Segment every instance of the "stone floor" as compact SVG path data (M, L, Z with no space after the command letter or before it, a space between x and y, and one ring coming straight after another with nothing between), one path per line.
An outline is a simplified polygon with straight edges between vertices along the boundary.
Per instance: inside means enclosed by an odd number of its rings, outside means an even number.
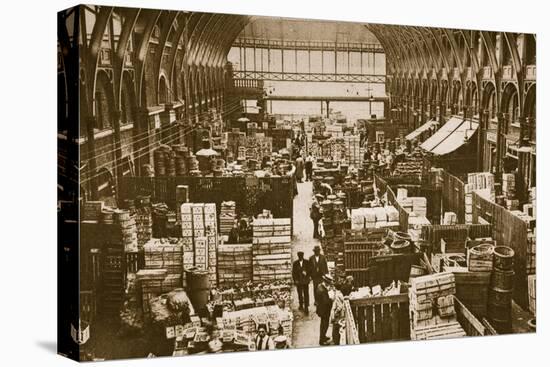
M292 261L297 260L297 251L303 251L306 259L313 254L313 247L320 244L318 240L313 238L313 224L309 216L309 208L312 201L312 182L305 182L303 183L298 183L298 194L294 199L293 207L294 209L294 222L293 226L294 230L292 242ZM315 311L312 282L310 284L310 302L309 315L307 316L299 309L298 296L295 289L293 289L292 300L292 307L294 318L292 346L296 348L313 347L318 346L320 320ZM330 335L330 327L327 334Z

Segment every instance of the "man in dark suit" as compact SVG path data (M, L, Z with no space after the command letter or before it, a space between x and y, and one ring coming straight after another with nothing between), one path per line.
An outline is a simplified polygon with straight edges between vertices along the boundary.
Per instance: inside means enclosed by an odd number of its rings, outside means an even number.
M314 254L310 257L309 261L310 271L310 276L313 282L314 295L315 303L318 303L317 289L322 280L322 275L328 274L328 267L326 259L320 252L321 252L320 246L316 245L313 250Z
M317 303L317 307L316 311L320 319L320 326L319 345L325 345L329 344L330 339L326 336L329 324L333 300L330 294L333 282L332 276L326 274L322 276L322 282L317 285L316 293L318 298Z
M308 314L309 300L309 292L310 272L310 268L308 260L304 259L304 253L301 251L297 252L298 258L293 264L292 274L294 283L296 287L298 293L299 303L299 309L304 311L306 315Z

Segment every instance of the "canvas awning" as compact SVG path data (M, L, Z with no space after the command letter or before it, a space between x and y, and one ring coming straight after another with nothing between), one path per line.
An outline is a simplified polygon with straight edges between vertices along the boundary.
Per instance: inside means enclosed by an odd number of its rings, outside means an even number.
M436 155L444 155L455 151L467 142L474 134L478 127L478 123L464 120L462 117L453 116L447 122L444 126L443 126L420 146L425 151L430 152Z
M429 120L429 121L419 127L410 133L405 137L406 140L410 140L411 141L415 139L423 133L433 127L438 125L438 122L434 120Z

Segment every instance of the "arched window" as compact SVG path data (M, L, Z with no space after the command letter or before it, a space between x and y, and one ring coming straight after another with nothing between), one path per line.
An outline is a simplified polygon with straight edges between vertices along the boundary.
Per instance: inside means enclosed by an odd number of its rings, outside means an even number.
M513 123L517 122L519 117L519 112L518 93L514 92L510 98L508 103L508 107L507 112L508 113L510 118L510 122Z
M121 92L121 120L123 124L133 123L134 117L134 106L137 105L137 101L135 99L135 94L133 89L133 85L128 74L125 73L123 82L123 86Z
M111 84L107 76L104 72L100 72L97 77L96 88L94 98L95 96L94 106L95 104L95 110L96 124L95 128L99 130L103 130L107 129L111 127L111 99L112 91L110 90Z
M158 96L159 104L164 104L168 103L167 96L168 98L168 92L167 87L166 80L164 76L161 76L159 82L159 89Z

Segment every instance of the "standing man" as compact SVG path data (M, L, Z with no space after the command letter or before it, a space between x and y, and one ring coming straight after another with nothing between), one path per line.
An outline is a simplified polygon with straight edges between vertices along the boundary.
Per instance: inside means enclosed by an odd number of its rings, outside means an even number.
M316 312L320 318L320 326L319 345L325 345L329 344L330 339L326 335L328 329L332 307L333 299L332 301L331 293L333 294L332 286L333 280L331 276L327 274L322 276L322 282L318 284L317 288L318 300L317 308Z
M318 239L320 238L319 231L319 221L320 221L322 217L322 213L320 201L325 197L322 196L324 195L316 194L312 203L310 210L310 218L312 219L313 223L313 237L314 239Z
M304 311L307 316L309 312L309 296L310 268L308 260L304 259L304 254L301 250L297 254L299 259L294 262L292 272L293 280L296 287L298 293L299 305L299 309Z
M299 155L296 159L295 163L296 165L296 180L301 183L303 181L304 171L304 161L301 155Z
M313 164L313 157L311 151L306 158L305 162L306 180L306 181L310 181L312 180Z
M328 273L328 265L325 257L319 252L321 251L320 246L316 245L313 250L314 254L310 257L309 261L310 269L310 275L313 282L314 296L315 302L317 306L319 302L318 291L318 286L322 281L322 277Z

